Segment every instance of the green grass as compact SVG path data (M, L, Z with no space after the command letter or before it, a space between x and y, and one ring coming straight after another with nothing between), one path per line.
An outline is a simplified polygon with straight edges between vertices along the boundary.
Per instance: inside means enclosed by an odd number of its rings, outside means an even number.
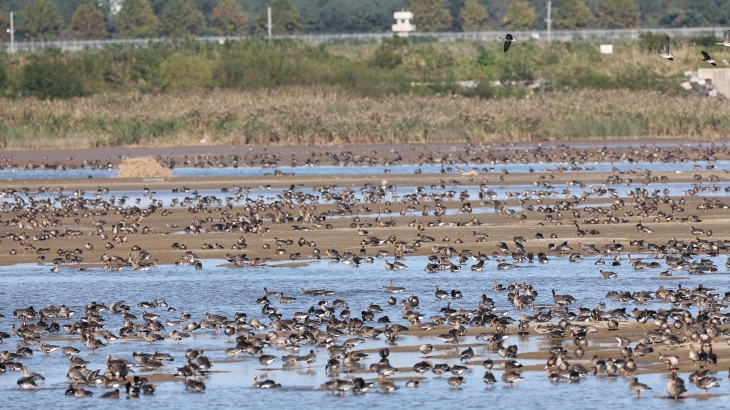
M449 43L431 42L428 38L394 39L378 44L311 46L283 40L270 42L257 40L235 41L222 44L180 40L153 44L145 48L111 46L105 49L63 53L51 50L36 54L0 55L0 85L6 98L23 98L33 96L43 99L64 99L91 94L137 91L145 93L172 92L208 88L252 89L295 86L333 86L359 95L378 98L396 94L426 94L449 93L482 98L499 98L515 96L515 92L494 89L486 86L466 90L456 85L456 81L473 80L483 84L496 80L516 82L545 79L558 89L665 89L668 83L655 80L680 76L686 71L698 68L699 49L705 47L711 38L674 39L673 52L676 62L668 62L653 55L661 36L648 34L636 41L619 40L614 43L614 55L603 55L598 52L600 41L560 42L527 42L517 44L507 53L502 52L500 43L468 41ZM729 58L723 48L710 48L718 61ZM430 85L412 89L413 81Z

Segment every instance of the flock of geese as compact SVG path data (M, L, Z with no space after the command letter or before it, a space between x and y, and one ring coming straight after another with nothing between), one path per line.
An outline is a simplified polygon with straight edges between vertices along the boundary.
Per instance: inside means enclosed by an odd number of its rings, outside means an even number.
M327 148L314 149L303 154L294 152L287 154L267 151L242 154L188 156L184 155L159 155L155 158L161 165L169 168L182 167L211 168L242 167L274 168L279 166L304 167L327 165L346 167L355 166L442 165L444 173L454 173L462 171L456 167L472 164L484 165L484 173L495 172L495 167L506 164L553 164L554 169L546 168L546 172L583 171L591 170L587 163L596 162L636 163L642 161L657 163L676 163L691 160L711 160L729 155L730 147L723 144L710 144L689 147L677 146L661 146L642 144L623 146L607 146L573 147L561 144L553 147L538 145L538 149L521 149L513 144L481 143L459 145L456 150L413 145L407 147L391 149L378 149L348 148L338 151ZM108 157L103 160L81 160L70 157L61 162L45 159L41 161L23 158L0 152L0 170L31 170L48 171L113 169L115 162L122 159ZM271 176L283 176L280 170L273 170ZM570 162L569 167L563 166L563 162Z
M336 292L325 289L303 289L301 297L284 297L282 293L265 288L258 300L262 316L232 311L230 316L207 313L196 320L189 314L179 313L164 301L138 302L135 309L121 300L107 305L95 302L85 305L81 316L65 305L15 309L11 333L0 332L0 339L18 349L1 351L0 373L21 372L16 385L25 390L42 388L45 378L20 361L33 360L36 351L45 358L57 351L69 357L67 379L71 382L64 394L80 398L96 395L85 386L106 389L100 398L121 398L120 387L130 397L154 394L157 386L145 377L131 373L165 373L175 357L165 352L138 353L135 349L128 358L107 355L106 368L93 371L74 337L79 336L86 354L91 355L113 343L141 336L140 342L165 347L165 338L176 344L193 344L196 333L210 330L220 334L223 344L214 354L221 357L251 356L265 369L279 361L285 369L324 363L323 371L331 378L319 388L338 394L367 392L377 385L382 392L393 392L402 386L388 377L411 373L415 376L401 385L417 389L428 372L457 389L466 381L464 376L480 364L485 370L482 380L488 388L499 382L493 370L503 370L499 380L509 386L524 380L517 344L509 344L509 338L535 334L554 340L544 367L547 380L553 383L578 383L588 376L630 377L629 390L639 396L653 388L638 381L635 373L657 361L665 362L669 377L666 392L675 400L689 390L677 372L682 362L692 362L696 369L688 378L703 394L720 385L715 373L719 359L713 348L719 338L730 340L730 332L721 328L727 316L721 312L730 300L730 291L722 296L706 286L670 289L660 285L655 291L615 292L606 295L607 299L636 303L631 312L625 307L606 310L604 302L593 308L581 307L570 309L579 301L573 296L552 291L549 304L545 299L537 309L538 292L528 283L494 284L490 297L483 293L474 307L450 307L470 293L452 289L450 293L434 285L434 295L410 295L399 302L391 296L386 303L393 308L400 303L402 320L410 322L410 327L392 322L387 316L374 317L385 309L371 302L357 318L350 303L336 298ZM389 345L396 346L401 334L436 329L444 347L425 343L416 349L424 356L409 369L391 366L389 347L377 349L379 359L373 362L370 351L357 350L382 337ZM213 364L204 351L188 348L184 354L184 365L175 368L174 376L184 380L185 390L203 392ZM593 335L616 332L628 322L636 322L638 339L632 340L618 332L616 351L584 359ZM451 300L437 312L422 312L421 299ZM282 387L278 382L254 378L252 387L266 389ZM407 288L391 284L382 286L387 294L404 294ZM498 309L498 299L506 300L515 310ZM66 341L63 347L43 341L48 337ZM488 354L480 358L473 346L484 345ZM300 309L322 297L317 308ZM110 328L113 321L124 322L115 332ZM655 310L646 307L649 300L661 306ZM235 347L224 347L230 338L235 338ZM309 354L296 354L308 344ZM377 381L367 376L367 371L377 374ZM449 362L449 357L458 357L458 363ZM694 306L701 308L694 314L689 310ZM298 302L298 311L288 306ZM60 337L61 331L71 337ZM660 353L651 357L656 348Z
M546 380L553 383L577 383L589 376L630 377L629 391L638 395L658 387L640 383L635 374L659 361L667 364L667 394L675 400L692 388L677 373L688 362L697 368L687 380L704 393L717 387L717 340L730 338L723 313L730 296L704 286L611 291L605 296L610 302L634 307L579 306L579 297L538 289L527 283L492 284L491 289L447 289L434 284L432 293L397 298L410 292L397 279L399 271L409 271L426 255L424 272L458 272L467 267L477 277L499 270L519 269L530 264L548 264L559 258L581 265L590 257L598 267L586 267L597 281L617 278L615 267L628 266L637 271L654 269L661 278L680 272L703 276L720 271L714 260L730 251L730 242L699 226L703 212L729 208L717 198L688 201L671 197L667 191L649 190L639 184L669 181L648 171L612 171L603 186L588 187L579 180L570 181L566 190L556 192L548 174L535 174L535 189L507 193L518 209L506 206L486 182L479 184L477 200L462 190L460 181L439 179L430 193L425 186L407 195L386 183L364 185L360 191L318 185L319 196L304 192L299 185L283 191L272 201L248 198L245 187L233 190L223 199L197 194L179 203L194 217L184 231L192 236L214 233L222 244L205 243L201 250L232 249L225 259L234 267L261 267L274 258L324 260L354 267L378 263L396 279L379 285L357 284L387 295L387 307L372 301L340 299L335 290L302 288L298 296L267 288L253 301L261 308L193 317L169 306L165 299L139 302L88 303L81 309L70 305L14 308L10 333L0 332L0 341L18 347L0 351L0 373L18 372L17 387L28 390L42 388L44 379L40 373L43 357L59 353L68 356L67 395L81 398L97 395L108 398L154 395L157 388L142 372L175 375L191 393L205 391L214 359L244 357L256 360L266 371L277 362L285 369L303 366L325 372L329 380L318 387L336 394L363 394L378 387L382 392L419 387L428 373L458 390L479 364L484 368L483 381L488 388L500 382L510 387L536 374L524 372L515 338L531 334L554 340L544 367ZM3 220L4 237L24 252L36 253L38 264L53 263L53 273L66 264L88 269L86 254L103 252L99 260L105 269L154 270L158 262L151 251L126 244L135 234L154 235L156 230L143 224L151 214L169 215L170 210L153 201L148 207L127 204L128 198L114 198L101 188L89 198L82 191L68 196L44 187L45 200L28 191L4 190L1 207L14 215ZM194 346L196 332L220 332L221 347L211 353L188 347L181 366L172 366L172 353L133 351L125 357L108 356L104 368L95 368L82 356L104 351L112 343ZM540 216L539 231L533 237L490 238L489 229L472 214L471 200L501 216L521 221ZM390 348L368 349L373 340L383 340L392 347L408 332L442 342L411 348L424 356L407 368L392 366ZM350 231L360 242L356 249L318 249L315 229L329 230L328 219L352 215ZM608 156L680 160L690 153L703 159L728 150L723 146L686 149L647 147L633 153L603 151ZM396 226L395 219L379 216L369 221L359 215L371 205L403 206L402 216L410 218L422 206L421 219L407 223L407 234L374 236ZM613 352L584 358L587 350L594 350L593 337L614 332L619 346ZM170 247L181 254L179 265L203 269L201 259L178 238ZM685 235L662 242L652 240L653 234L668 222L687 226ZM602 225L624 225L630 241L600 240ZM92 242L75 249L59 249L52 261L49 242L66 243L87 234ZM467 227L472 236L457 238L431 236L439 227ZM238 252L265 241L268 257L250 258ZM512 155L531 159L559 155L541 147ZM720 177L698 175L694 193L715 186ZM447 201L460 203L456 210L465 220L446 221ZM275 380L254 378L252 388L268 389L282 387ZM558 238L548 226L574 226L574 236ZM340 212L315 213L317 201L335 203ZM611 206L586 206L587 198L611 197ZM469 147L452 162L474 157L478 147ZM621 330L629 322L639 336L631 341ZM591 158L591 150L564 149L579 158ZM622 197L615 186L627 183L627 194ZM121 215L119 222L103 223L114 215ZM632 228L629 217L642 218ZM219 212L218 220L202 215ZM287 230L301 237L285 238ZM62 218L74 220L74 225L63 224ZM93 220L90 231L83 220ZM434 301L422 306L425 297Z

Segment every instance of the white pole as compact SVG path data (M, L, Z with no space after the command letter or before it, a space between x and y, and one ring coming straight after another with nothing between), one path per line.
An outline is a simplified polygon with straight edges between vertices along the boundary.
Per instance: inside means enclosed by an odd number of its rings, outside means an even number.
M547 20L546 18L547 25L547 34L548 40L551 40L551 25L552 21L551 16L551 1L547 1Z
M268 7L267 9L268 21L267 27L268 31L268 36L269 40L271 40L272 32L272 22L271 11L271 7Z
M10 41L11 39L10 53L14 53L15 52L14 41L14 27L13 16L13 12L10 12Z

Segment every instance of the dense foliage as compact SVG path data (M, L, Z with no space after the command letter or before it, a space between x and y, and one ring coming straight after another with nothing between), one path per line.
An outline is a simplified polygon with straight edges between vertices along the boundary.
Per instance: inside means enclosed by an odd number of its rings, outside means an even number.
M266 7L272 7L274 33L330 33L385 32L394 24L393 12L404 9L416 12L416 22L423 31L466 31L470 29L545 29L545 0L239 0L2 0L0 4L0 35L5 39L8 12L14 12L18 39L55 39L63 29L69 28L69 36L79 31L80 20L72 27L74 14L83 6L97 9L102 13L107 38L153 37L191 33L203 35L252 35L266 33ZM690 27L730 25L730 1L720 0L553 0L555 28L592 27L622 28L639 27ZM101 35L98 17L94 17L93 38ZM92 37L86 29L80 37Z
M89 94L136 91L141 93L214 88L251 89L299 86L321 86L334 87L363 96L377 97L398 94L450 93L489 98L507 95L524 95L529 84L522 84L516 87L493 87L489 82L528 82L541 79L550 84L547 88L541 85L540 91L555 89L670 89L675 82L662 79L680 77L684 71L696 69L697 46L710 46L717 39L706 37L673 39L674 62L666 64L653 55L663 42L663 35L646 33L637 41L616 42L614 55L599 54L599 41L563 42L520 42L504 54L499 41L440 43L429 37L387 38L379 44L313 46L286 40L269 41L256 39L203 43L190 38L150 43L147 47L111 46L104 49L62 53L53 49L33 54L0 55L0 94L10 98L33 96L44 98L67 98ZM474 87L461 87L459 81L474 81Z

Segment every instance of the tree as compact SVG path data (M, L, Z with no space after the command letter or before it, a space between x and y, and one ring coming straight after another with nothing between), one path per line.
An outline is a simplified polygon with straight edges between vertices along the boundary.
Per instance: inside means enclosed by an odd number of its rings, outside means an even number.
M64 25L63 18L59 9L55 4L45 0L38 0L27 5L21 12L21 19L19 29L26 39L33 40L53 40L57 38Z
M162 24L161 29L162 33L170 36L177 37L189 35L200 35L204 33L205 29L205 19L203 14L196 6L193 0L172 0L164 8L162 14Z
M681 11L674 10L668 12L660 18L659 23L662 26L666 26L674 28L691 27L700 27L705 26L708 24L706 19L699 13L693 10Z
M462 30L468 32L477 31L481 31L486 29L489 16L486 10L475 0L467 0L464 5L459 14L459 18Z
M535 19L535 10L529 5L527 1L523 1L515 0L508 6L507 13L502 21L503 26L508 30L530 30Z
M448 30L452 25L452 18L448 10L445 6L445 0L411 0L410 5L410 9L414 14L414 20L417 30L423 32L435 32Z
M562 29L573 30L587 27L590 23L592 16L591 11L582 0L560 0L557 7L554 12L553 21L556 29Z
M9 39L9 28L10 26L9 22L9 18L0 10L0 40L5 40Z
M106 37L107 33L102 11L100 10L92 4L83 4L78 7L71 20L70 29L77 38L82 39L102 39Z
M610 29L625 29L636 28L639 26L641 15L638 4L633 0L600 0L596 5L597 23L599 27Z
M222 0L213 10L211 14L211 20L210 25L213 32L220 36L235 36L245 35L248 30L247 26L248 16L243 10L240 4L233 0Z
M272 34L277 35L285 35L296 34L301 31L300 16L298 11L289 0L274 0L270 3L272 19ZM261 35L267 34L268 30L267 26L268 22L267 9L264 8L256 20L255 24L257 33Z
M125 0L119 13L117 19L117 30L122 38L148 38L156 36L158 28L158 22L152 8L146 0Z

